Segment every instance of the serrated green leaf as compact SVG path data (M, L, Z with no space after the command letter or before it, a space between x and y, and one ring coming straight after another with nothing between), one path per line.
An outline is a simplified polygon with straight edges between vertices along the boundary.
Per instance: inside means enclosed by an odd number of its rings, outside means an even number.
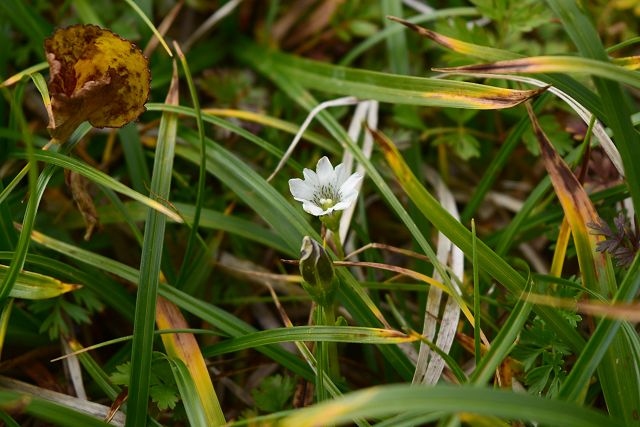
M116 371L109 376L110 380L115 384L119 385L128 386L129 384L131 368L131 362L128 361L120 365L116 366Z
M149 391L150 396L153 402L155 402L160 410L164 410L171 409L175 408L176 404L180 399L174 387L170 387L163 383L158 383L150 386Z
M292 397L295 387L295 382L291 377L279 375L273 375L265 378L258 387L252 390L251 394L254 399L257 408L264 412L275 412L285 409L287 404Z

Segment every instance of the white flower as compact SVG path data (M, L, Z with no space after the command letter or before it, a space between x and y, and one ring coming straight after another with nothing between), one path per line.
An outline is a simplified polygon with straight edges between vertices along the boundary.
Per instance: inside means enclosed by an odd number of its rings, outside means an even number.
M303 203L303 209L310 214L317 216L329 215L334 211L338 211L346 209L353 204L358 194L358 186L363 177L358 173L347 176L348 172L343 164L339 164L335 170L326 155L317 162L316 172L306 168L303 170L304 180L298 178L289 180L289 186L294 199Z

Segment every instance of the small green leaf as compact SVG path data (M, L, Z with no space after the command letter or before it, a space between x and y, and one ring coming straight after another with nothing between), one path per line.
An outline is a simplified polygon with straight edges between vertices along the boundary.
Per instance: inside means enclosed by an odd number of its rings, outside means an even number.
M173 409L175 408L176 404L179 400L179 397L176 391L176 387L171 387L163 383L159 383L151 386L149 390L150 396L153 402L155 402L160 410Z
M478 157L480 154L479 148L480 144L479 140L472 135L462 132L445 135L436 139L434 142L435 145L444 144L452 148L456 155L464 160L468 160L471 158Z
M253 389L251 393L255 401L256 407L262 411L269 413L279 411L285 409L293 394L295 386L294 380L290 377L279 375L273 375L265 378L257 388Z
M130 377L131 365L130 361L126 363L116 366L116 371L109 376L110 380L115 384L119 385L128 386Z
M538 394L542 392L546 385L548 381L552 371L552 367L548 365L544 365L533 369L527 374L526 379L526 383L529 387L528 391L533 394Z

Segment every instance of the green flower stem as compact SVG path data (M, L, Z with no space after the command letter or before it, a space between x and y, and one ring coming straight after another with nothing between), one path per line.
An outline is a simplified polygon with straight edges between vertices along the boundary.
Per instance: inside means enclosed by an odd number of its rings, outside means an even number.
M343 260L345 256L338 229L337 231L332 231L332 240L335 246L336 252L336 254L339 260Z
M328 360L329 366L328 373L331 379L335 382L340 378L340 368L338 359L337 344L334 342L327 342L326 345L329 359ZM329 326L335 326L336 322L336 318L335 313L336 305L335 300L329 302L320 308L324 311L324 325ZM339 226L334 230L332 230L332 238L336 251L336 255L339 260L343 260L345 255L340 236Z
M340 378L340 368L338 359L337 346L335 342L318 342L316 346L317 370L317 395L318 401L326 400L327 393L323 383L323 373L326 372L330 379L334 382ZM317 325L330 326L335 326L335 304L331 303L326 305L317 305L315 315L315 320Z
M324 375L325 371L329 376L329 370L330 364L328 354L328 347L326 342L317 342L315 348L315 356L317 361L316 370L316 398L318 402L321 402L328 399L328 394L324 384ZM325 321L324 318L324 311L321 305L316 305L314 316L316 325L323 325Z
M338 359L337 343L333 342L327 342L329 359L328 360L329 364L329 368L328 372L331 379L335 382L339 381L340 375L340 367ZM336 321L335 310L336 306L335 303L327 306L323 307L324 313L324 321L326 326L336 326Z

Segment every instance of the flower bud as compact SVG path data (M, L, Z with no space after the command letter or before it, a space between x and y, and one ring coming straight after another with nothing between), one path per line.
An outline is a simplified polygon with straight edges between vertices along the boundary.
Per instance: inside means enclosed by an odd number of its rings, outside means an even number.
M302 285L316 303L323 306L333 303L335 287L333 283L334 279L334 272L332 260L320 244L308 236L304 236L302 244L299 267L303 280Z

